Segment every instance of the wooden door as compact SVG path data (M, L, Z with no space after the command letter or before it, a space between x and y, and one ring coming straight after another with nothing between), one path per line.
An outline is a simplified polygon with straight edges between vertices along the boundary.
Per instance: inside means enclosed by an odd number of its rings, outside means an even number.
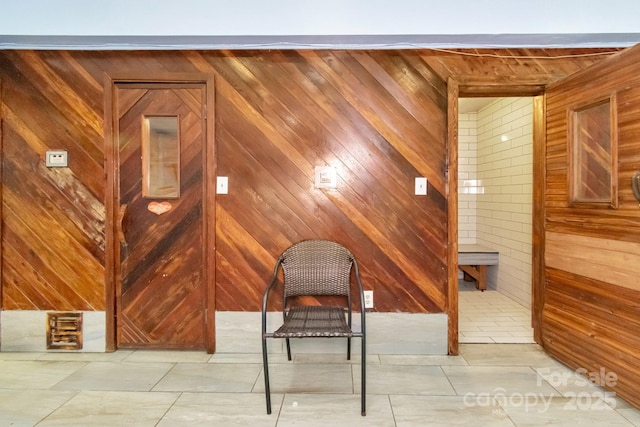
M166 84L121 83L116 85L114 94L116 137L118 145L116 183L117 234L119 242L119 255L116 260L116 344L118 348L207 349L207 279L205 239L206 224L203 209L206 169L206 85L198 83Z
M640 407L640 308L640 205L632 190L632 178L640 169L640 45L628 49L548 87L546 93L546 161L544 202L545 218L544 243L544 290L536 295L541 311L542 344L548 352L600 384Z

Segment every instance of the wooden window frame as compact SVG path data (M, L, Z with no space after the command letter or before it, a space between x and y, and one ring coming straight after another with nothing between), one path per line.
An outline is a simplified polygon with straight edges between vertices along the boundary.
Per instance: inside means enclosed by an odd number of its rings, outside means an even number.
M595 208L618 209L618 159L617 102L617 98L615 93L609 95L596 100L575 105L569 108L567 112L567 121L568 163L568 203L570 207L577 208ZM578 114L590 108L596 107L609 102L610 150L610 162L609 166L610 176L610 197L605 200L591 200L579 197L578 184L579 176L578 171L579 151L581 148L576 130Z
M181 186L180 166L181 158L181 142L180 115L147 115L142 118L142 143L141 147L142 155L142 197L146 199L179 199ZM159 194L153 190L154 186L151 181L154 178L151 173L152 166L151 163L152 151L151 130L150 126L151 120L156 118L168 118L175 119L176 123L176 138L177 150L176 154L177 172L175 189L173 194Z

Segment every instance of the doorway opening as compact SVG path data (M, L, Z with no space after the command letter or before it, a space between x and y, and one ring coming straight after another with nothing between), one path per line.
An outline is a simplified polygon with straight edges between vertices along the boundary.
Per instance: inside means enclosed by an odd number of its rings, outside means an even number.
M459 343L534 343L531 309L532 292L533 146L533 97L459 98L458 135L458 245L477 245L500 254L498 264L487 267L487 291L477 290L475 283L465 281L465 276L459 271L458 289L459 293Z

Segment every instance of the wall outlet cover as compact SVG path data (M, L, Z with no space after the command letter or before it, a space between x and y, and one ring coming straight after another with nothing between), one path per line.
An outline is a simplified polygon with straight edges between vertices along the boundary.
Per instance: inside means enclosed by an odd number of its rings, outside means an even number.
M373 291L371 290L365 290L364 292L363 290L364 298L364 304L365 308L372 308L374 307L373 298Z

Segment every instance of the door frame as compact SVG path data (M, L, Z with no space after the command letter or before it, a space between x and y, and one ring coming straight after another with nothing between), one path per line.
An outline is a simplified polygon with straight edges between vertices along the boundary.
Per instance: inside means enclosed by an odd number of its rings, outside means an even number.
M106 75L104 82L104 142L106 183L105 200L105 296L106 352L117 351L117 317L118 296L116 292L119 278L118 263L120 252L117 230L118 211L117 206L119 194L119 148L116 138L117 120L115 100L115 91L118 84L124 83L193 84L205 84L205 95L204 118L206 126L205 142L203 150L203 222L203 274L206 295L204 319L205 346L208 353L215 353L215 251L215 181L217 164L215 147L214 82L213 75L201 73L129 73L121 75Z
M4 187L3 176L4 153L3 140L3 128L4 118L2 113L3 111L2 104L3 106L3 87L2 78L0 78L0 331L1 329L2 316L3 308L2 304L3 300L3 280L4 276L3 265L3 233L3 228L2 224L4 199L3 198ZM2 346L2 334L0 334L0 349Z
M461 84L455 77L450 77L447 82L448 158L448 193L447 197L448 213L448 278L447 282L448 294L447 314L448 318L448 355L457 355L459 351L458 264L458 98L463 97L533 97L533 189L532 212L532 265L531 320L534 331L534 341L542 346L541 316L544 303L544 228L545 216L544 207L546 135L546 117L545 84L517 85L506 85L484 81L477 82L466 80Z

